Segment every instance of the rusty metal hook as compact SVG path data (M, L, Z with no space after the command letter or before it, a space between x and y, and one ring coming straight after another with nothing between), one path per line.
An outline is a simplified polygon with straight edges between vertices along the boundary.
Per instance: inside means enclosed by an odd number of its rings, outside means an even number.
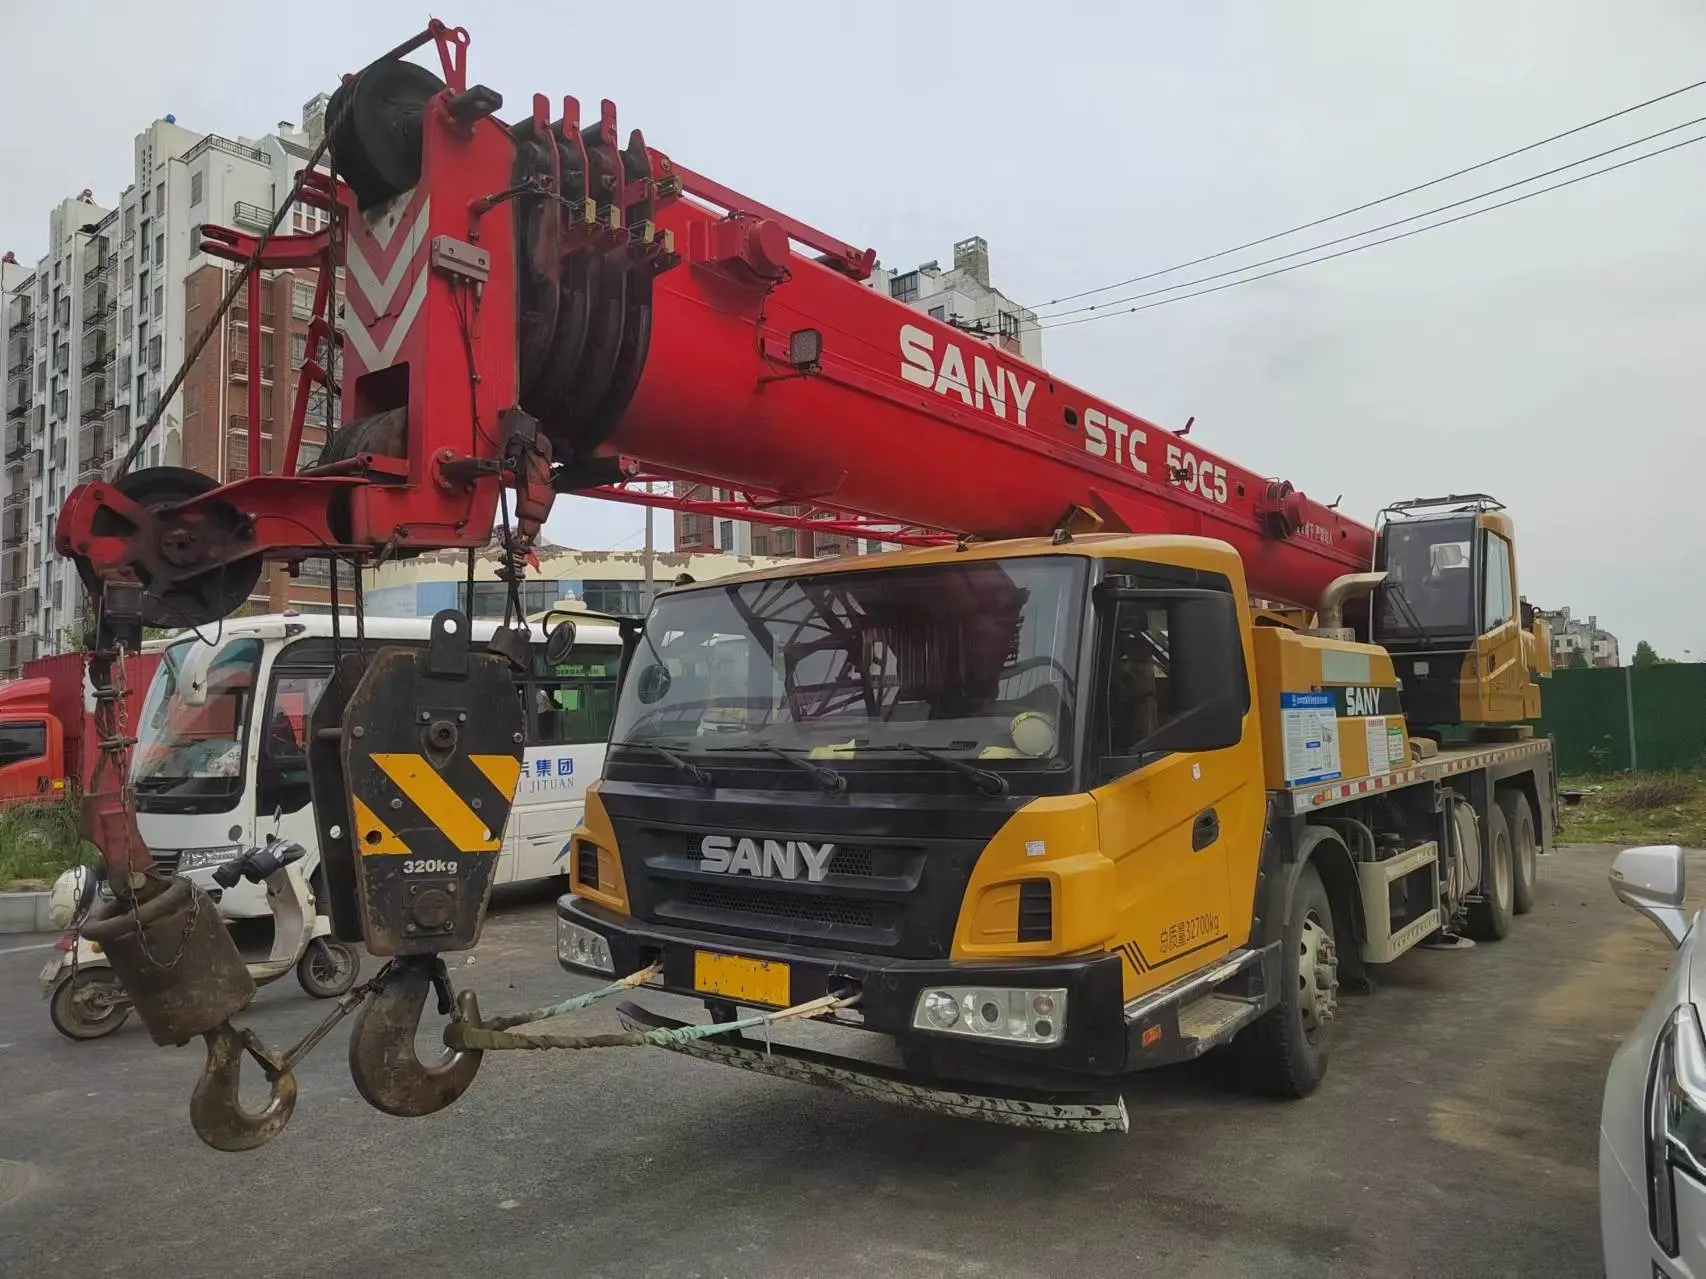
M193 1091L190 1106L190 1118L195 1132L209 1147L230 1153L255 1149L273 1140L289 1122L297 1097L297 1086L293 1075L285 1071L272 1079L270 1098L260 1111L246 1110L239 1096L239 1079L244 1053L251 1051L247 1036L226 1021L203 1035L207 1050L204 1070Z
M483 1057L479 1050L447 1050L435 1066L420 1062L415 1043L425 998L435 984L435 960L399 959L383 987L359 1010L349 1040L349 1062L352 1079L360 1095L380 1112L402 1117L416 1117L434 1113L455 1102L471 1084Z

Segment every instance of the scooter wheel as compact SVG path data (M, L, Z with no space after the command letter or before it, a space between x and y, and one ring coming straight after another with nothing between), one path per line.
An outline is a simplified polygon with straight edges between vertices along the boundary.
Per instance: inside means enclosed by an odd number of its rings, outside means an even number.
M52 1025L62 1034L74 1040L91 1040L106 1036L119 1028L129 1017L133 1007L116 977L109 971L84 971L67 973L59 980L51 994L49 1008Z
M360 955L351 945L332 938L322 937L310 941L296 968L298 980L305 992L314 997L324 999L337 998L348 992L356 983L360 972Z

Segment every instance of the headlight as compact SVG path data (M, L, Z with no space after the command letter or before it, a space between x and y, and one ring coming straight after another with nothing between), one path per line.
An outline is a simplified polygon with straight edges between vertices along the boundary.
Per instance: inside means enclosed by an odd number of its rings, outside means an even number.
M1706 1180L1706 1036L1693 1003L1686 1003L1677 1008L1659 1036L1654 1052L1647 1093L1647 1138L1646 1167L1650 1231L1655 1241L1668 1257L1679 1255L1675 1176L1678 1171L1699 1180Z
M236 857L241 850L237 845L219 847L184 850L179 856L177 867L179 873L213 868L222 865Z
M1042 989L947 987L922 990L916 1003L913 1024L915 1029L969 1037L1032 1045L1048 1045L1060 1042L1066 1019L1067 990L1059 988Z
M614 976L614 964L605 938L595 932L559 918L557 922L557 951L560 962Z

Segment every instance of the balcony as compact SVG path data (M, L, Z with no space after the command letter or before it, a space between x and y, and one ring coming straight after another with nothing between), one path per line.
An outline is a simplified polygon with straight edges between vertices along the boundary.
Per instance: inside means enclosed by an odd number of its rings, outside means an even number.
M8 383L5 401L7 421L20 420L27 416L32 405L32 399L27 380L19 379Z
M269 157L265 151L252 147L248 147L218 135L208 134L197 143L184 155L184 163L187 165L202 154L210 150L217 150L229 155L263 164L270 163Z
M105 237L101 237L96 246L98 250L92 263L84 272L83 281L86 286L111 278L117 266L117 255L109 252L110 245Z
M237 225L264 232L272 222L273 210L248 202L239 201L234 204L232 219Z
M8 466L23 462L30 452L25 433L22 428L7 428L5 436L5 448L4 461Z
M84 322L86 327L100 324L116 313L117 307L117 290L110 284L103 281L85 289L83 302Z
M29 334L33 329L35 311L25 298L20 298L19 303L12 308L12 313L8 327L8 337L14 337Z
M99 340L93 343L85 343L81 371L85 379L102 374L106 370L112 368L116 358L116 346L108 340ZM98 335L104 339L105 334Z
M22 510L13 510L4 513L0 518L0 546L8 549L22 546L28 537Z

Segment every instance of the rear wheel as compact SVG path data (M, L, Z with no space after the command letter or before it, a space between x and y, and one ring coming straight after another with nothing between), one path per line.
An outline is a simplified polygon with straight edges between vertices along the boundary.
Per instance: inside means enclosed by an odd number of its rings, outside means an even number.
M297 978L305 992L317 998L337 998L348 992L354 985L361 969L359 953L351 946L334 938L322 937L311 940L297 965Z
M1514 865L1511 836L1501 808L1496 804L1489 807L1488 820L1478 901L1470 903L1467 914L1469 936L1479 941L1496 941L1506 936L1511 929L1514 903Z
M56 1030L73 1040L90 1040L100 1038L118 1029L129 1017L132 1007L116 976L109 969L85 969L66 973L56 985L50 997L50 1018Z
M1338 985L1335 936L1330 901L1314 865L1305 865L1299 874L1282 940L1280 962L1280 997L1277 1005L1240 1034L1230 1046L1250 1087L1263 1094L1284 1098L1300 1098L1312 1094L1326 1073L1331 1027L1336 1014Z
M1538 873L1537 860L1538 848L1532 811L1525 795L1520 790L1506 789L1498 794L1498 807L1504 818L1510 836L1513 868L1513 911L1520 916L1533 910Z

